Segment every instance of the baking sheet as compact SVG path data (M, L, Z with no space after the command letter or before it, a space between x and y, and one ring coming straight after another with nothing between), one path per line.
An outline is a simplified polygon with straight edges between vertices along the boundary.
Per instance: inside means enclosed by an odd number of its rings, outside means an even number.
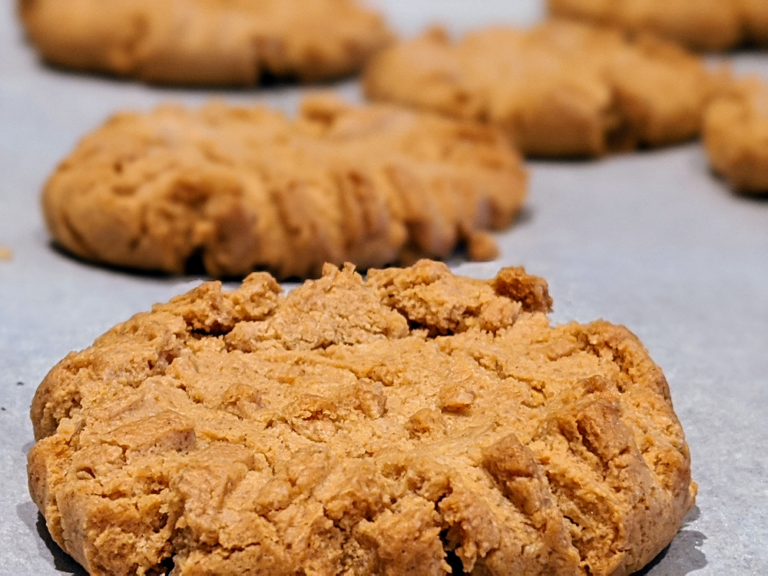
M555 321L606 319L626 325L638 334L665 372L692 451L694 477L700 487L698 502L672 544L645 572L655 575L712 574L768 574L768 469L768 200L737 197L709 173L701 146L694 143L662 150L617 156L594 162L539 162L531 164L531 191L526 210L514 227L498 236L503 256L494 263L466 263L457 257L451 264L456 272L481 277L491 277L501 265L520 265L548 279L555 302ZM82 135L118 109L147 109L168 99L197 104L212 96L235 102L265 102L293 112L302 92L296 86L236 91L158 89L117 80L67 73L42 66L24 42L13 14L14 1L0 1L0 246L13 250L13 260L0 262L0 503L0 574L83 574L76 564L53 544L26 489L26 454L33 442L28 410L35 388L48 370L70 350L84 348L112 325L194 286L200 279L137 275L91 266L59 253L51 246L39 211L39 192L46 177ZM492 22L532 23L542 16L541 4L531 0L378 0L398 30L412 35L436 19L454 32ZM768 53L743 53L732 57L738 71L768 74ZM338 84L347 98L360 98L355 81Z

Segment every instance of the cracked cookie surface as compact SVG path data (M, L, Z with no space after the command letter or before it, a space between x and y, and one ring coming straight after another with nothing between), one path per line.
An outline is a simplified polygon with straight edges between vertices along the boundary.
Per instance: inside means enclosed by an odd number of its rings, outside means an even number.
M708 108L705 117L703 137L710 163L714 170L725 178L735 191L746 193L768 193L768 84L758 78L735 81L716 98Z
M455 276L443 264L422 260L411 268L371 270L365 280L349 268L326 267L322 277L285 294L267 273L251 274L236 291L226 292L212 281L113 328L86 350L68 356L48 374L36 393L31 414L37 442L29 454L29 487L55 541L93 574L445 574L453 568L474 574L628 574L644 566L671 541L695 498L688 447L674 412L665 378L636 337L624 328L601 321L552 327L546 314L552 304L545 281L508 267L488 282Z
M263 74L312 81L342 76L357 71L369 56L392 39L380 15L363 8L356 0L165 0L18 0L19 14L32 42L47 61L63 67L135 77L153 83L211 85L255 85Z
M615 26L633 32L650 32L680 43L692 49L713 51L731 49L745 43L768 45L768 3L761 0L649 0L548 0L550 13L557 17L575 18L596 23Z
M668 42L648 37L630 39L620 32L567 21L551 21L527 30L499 27L476 30L455 43L437 29L418 38L389 47L372 58L365 71L364 86L369 97L432 110L454 117L471 118L499 126L529 156L598 156L608 152L644 146L662 146L687 140L699 135L704 107L713 89L713 81L699 58Z
M329 96L307 97L296 120L263 107L241 108L213 102L196 111L167 105L148 113L120 113L84 139L48 180L42 200L48 226L58 243L83 259L131 268L183 273L189 262L199 260L210 275L241 277L256 269L267 269L279 277L317 277L323 264L352 262L360 268L415 261L418 257L447 258L464 242L471 259L493 259L497 246L487 230L508 227L520 209L527 191L527 178L519 156L496 130L470 122L456 121L386 105L351 106Z

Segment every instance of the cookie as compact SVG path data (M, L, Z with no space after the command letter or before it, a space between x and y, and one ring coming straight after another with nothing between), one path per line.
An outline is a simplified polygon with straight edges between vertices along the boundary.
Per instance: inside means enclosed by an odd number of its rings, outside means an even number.
M486 121L501 127L528 155L554 157L569 156L599 156L610 151L671 144L694 138L700 131L701 119L712 83L700 59L667 42L644 37L629 40L622 33L571 22L552 21L524 31L506 27L488 28L470 34L456 43L438 30L386 49L373 58L365 72L365 90L369 97L442 112L454 117Z
M324 261L339 264L349 261L363 268L397 262L413 263L420 255L441 258L451 255L459 243L467 243L470 258L489 259L496 255L495 243L486 230L508 227L520 208L526 193L526 177L519 155L498 131L473 123L456 121L386 105L352 106L325 95L307 99L295 121L264 107L238 108L215 102L197 110L165 106L148 113L121 113L83 140L53 174L45 187L43 205L48 225L56 242L83 259L131 268L183 273L189 262L202 262L207 272L216 276L242 276L255 269L269 269L280 278L318 276Z
M768 193L768 84L757 79L749 79L736 82L714 100L706 111L703 134L705 146L711 165L715 171L724 177L736 191L747 193Z
M255 272L235 291L223 292L218 282L206 284L113 328L86 350L70 354L47 375L35 395L31 413L37 442L29 453L29 486L54 539L92 574L362 574L443 574L452 571L479 574L628 574L644 566L671 541L695 498L688 447L672 406L667 381L638 340L627 329L601 321L552 327L546 313L552 305L546 282L517 268L505 268L490 282L454 276L444 264L424 260L406 269L371 270L365 280L350 267L326 266L322 277L283 295L271 275Z
M341 76L357 71L370 55L391 40L391 35L381 16L363 7L355 0L165 0L19 0L19 14L30 39L45 60L61 67L133 77L152 83L200 85L255 85L264 74L312 81Z
M548 0L549 12L556 17L566 17L615 26L633 32L650 32L680 43L692 49L714 51L727 50L746 43L768 45L768 3L762 0Z

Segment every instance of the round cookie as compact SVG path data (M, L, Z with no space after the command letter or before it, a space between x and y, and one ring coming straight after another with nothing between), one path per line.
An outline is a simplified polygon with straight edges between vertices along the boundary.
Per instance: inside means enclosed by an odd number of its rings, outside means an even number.
M713 169L725 178L736 191L747 193L768 193L768 84L756 79L735 82L714 100L708 108L705 117L703 136L706 150Z
M285 294L267 273L252 274L233 292L223 292L218 282L206 284L113 328L86 350L70 354L47 375L34 397L31 414L37 442L29 453L29 486L54 540L95 576L143 573L203 574L444 574L454 570L484 574L628 574L642 568L671 541L694 502L696 487L691 481L689 452L663 374L629 330L601 321L552 327L546 314L552 304L545 281L508 267L488 282L455 276L443 264L422 260L411 268L369 271L366 281L350 268L325 267L323 277Z
M500 126L528 155L553 157L572 156L598 156L611 151L631 149L639 145L660 146L691 139L699 134L702 114L712 83L700 59L667 42L646 37L627 39L622 33L572 22L552 21L527 30L499 27L479 30L454 43L439 29L384 50L372 59L365 72L365 90L369 97L442 112L453 117L478 119Z
M255 85L263 74L312 81L340 76L357 71L368 57L391 40L391 34L380 16L364 8L355 0L132 0L19 0L19 13L31 41L47 61L63 67L133 77L152 83L211 85Z
M726 50L747 43L768 45L768 3L762 0L548 0L549 12L556 17L566 17L619 27L632 32L650 32L680 43L692 49L713 51Z
M56 242L83 259L131 268L183 273L188 263L201 261L208 273L217 276L242 276L255 269L268 269L281 278L318 276L324 262L339 264L349 261L363 268L416 260L418 256L449 257L460 243L466 243L471 259L495 258L496 245L486 230L503 228L512 222L526 195L526 176L519 156L498 131L478 124L456 121L386 105L350 106L331 97L318 96L305 100L297 120L263 107L238 108L215 102L195 111L176 106L161 107L149 113L122 113L85 138L47 181L43 199L45 218Z

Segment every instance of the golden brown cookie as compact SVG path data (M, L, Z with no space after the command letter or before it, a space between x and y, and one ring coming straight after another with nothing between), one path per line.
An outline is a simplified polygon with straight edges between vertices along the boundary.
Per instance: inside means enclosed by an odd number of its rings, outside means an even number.
M572 18L619 27L632 32L650 32L680 43L690 48L698 50L726 50L745 43L768 44L768 3L764 0L548 0L550 13L555 16Z
M19 12L30 39L45 59L54 64L73 69L112 73L156 83L214 85L255 85L264 73L310 81L340 76L357 71L371 54L390 41L391 36L380 15L364 8L354 0L19 0Z
M735 190L747 193L768 193L768 84L757 79L750 79L736 82L714 100L707 110L704 125L704 141L710 162L715 171L723 176Z
M182 273L188 261L201 259L208 273L219 276L244 275L255 269L268 269L281 278L318 276L324 261L339 264L350 261L362 268L415 260L418 255L443 258L452 254L458 244L466 241L470 258L495 258L495 244L486 231L510 225L526 195L526 177L519 156L495 129L385 105L351 106L330 97L307 98L296 121L263 107L238 108L215 102L195 111L166 106L149 113L121 113L83 140L74 152L59 166L46 185L43 202L48 225L57 243L84 259L126 267Z
M704 107L711 89L711 81L700 60L668 42L642 37L631 41L618 32L565 21L552 21L524 31L508 28L489 28L470 34L456 43L437 30L418 38L386 49L373 58L365 73L365 90L370 97L441 112L454 117L482 120L499 126L530 156L595 156L640 145L659 146L683 141L698 136Z
M86 350L68 356L48 374L36 393L31 414L37 442L29 454L29 487L55 541L95 575L144 573L203 574L443 574L455 567L474 574L629 574L645 565L672 540L695 497L688 447L672 406L667 381L629 330L601 321L552 327L546 313L552 305L545 281L508 267L488 282L455 276L443 264L423 260L411 268L370 271L365 281L350 268L325 267L322 279L308 282L285 296L269 274L252 274L233 292L223 292L218 282L206 284L113 328Z

